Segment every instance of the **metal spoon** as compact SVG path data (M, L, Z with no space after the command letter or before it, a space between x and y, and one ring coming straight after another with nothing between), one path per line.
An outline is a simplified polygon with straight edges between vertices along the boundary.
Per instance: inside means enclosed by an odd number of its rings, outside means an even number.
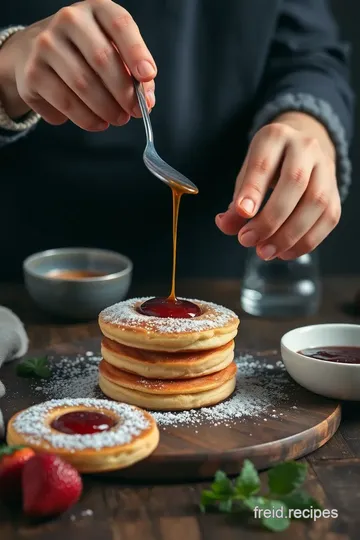
M133 78L134 87L136 92L144 123L147 142L143 155L144 162L149 171L169 186L183 193L198 194L198 188L190 180L166 163L157 153L154 144L154 140L152 127L146 101L144 94L143 87L137 80Z

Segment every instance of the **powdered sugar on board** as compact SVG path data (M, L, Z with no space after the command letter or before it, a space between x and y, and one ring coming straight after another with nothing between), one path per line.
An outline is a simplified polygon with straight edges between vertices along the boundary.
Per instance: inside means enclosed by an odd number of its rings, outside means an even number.
M113 305L107 308L100 313L100 321L115 325L120 325L124 328L142 328L149 331L153 331L161 333L180 333L211 330L225 326L238 318L234 312L220 305L195 299L185 299L200 306L202 313L199 317L189 318L163 318L144 315L138 312L136 307L153 297L145 297L143 298L133 298Z
M86 355L80 355L69 357L61 357L57 359L48 358L52 367L52 374L50 379L41 381L41 387L38 381L35 388L36 392L42 392L48 399L65 398L91 398L104 397L98 386L99 366L102 357L95 355L91 356L86 353Z
M224 402L212 407L180 412L156 412L152 413L159 425L164 427L186 425L193 426L205 424L215 426L220 424L229 426L233 422L251 419L255 421L261 418L283 418L284 414L278 412L279 405L286 403L289 409L294 406L293 391L295 385L287 375L282 361L271 363L261 358L256 358L248 355L238 355L235 359L238 368L236 389L232 396ZM83 356L79 355L75 357L62 357L54 361L51 378L43 381L41 388L38 382L34 384L34 389L49 398L104 397L98 386L98 365L101 360L101 356Z
M98 449L119 446L129 443L150 427L149 421L142 411L132 406L103 399L79 398L81 399L61 399L51 400L31 407L19 413L14 422L13 427L17 432L27 436L28 442L35 445L40 444L44 440L55 448L67 449L72 451L88 449ZM110 430L89 434L66 434L52 430L47 420L50 411L58 407L77 407L79 406L93 410L97 409L114 412L119 418L119 422Z
M152 413L160 426L174 426L187 424L196 426L204 424L216 426L224 424L230 426L232 422L251 418L261 418L266 421L266 416L276 418L284 413L276 414L276 406L289 400L294 383L288 378L283 363L279 361L276 366L254 358L250 355L236 357L235 361L238 367L236 389L230 398L217 405L196 410L177 412L156 412Z

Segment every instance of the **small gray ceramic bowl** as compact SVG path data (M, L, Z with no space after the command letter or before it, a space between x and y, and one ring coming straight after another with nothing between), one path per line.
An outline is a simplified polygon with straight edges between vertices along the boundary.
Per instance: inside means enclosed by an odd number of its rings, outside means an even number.
M41 308L56 315L74 319L96 319L102 309L125 298L131 283L133 264L127 257L118 253L106 250L89 248L58 248L34 254L28 257L23 264L25 286L31 297ZM99 275L95 277L89 277L78 279L68 279L49 275L49 273L61 271L87 271Z

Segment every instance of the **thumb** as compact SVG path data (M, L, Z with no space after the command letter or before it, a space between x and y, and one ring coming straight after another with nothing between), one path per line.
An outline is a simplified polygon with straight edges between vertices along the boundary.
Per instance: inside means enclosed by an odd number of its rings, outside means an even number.
M238 194L241 188L244 176L247 168L248 160L248 153L240 171L237 177L234 190L233 199L229 206L227 211L216 215L215 222L218 227L224 234L229 235L236 235L244 224L246 223L247 219L239 214L236 210L235 201L237 200Z
M239 215L236 211L234 202L232 202L226 212L218 214L215 219L215 223L222 232L227 235L237 235L242 226L246 223L247 219Z

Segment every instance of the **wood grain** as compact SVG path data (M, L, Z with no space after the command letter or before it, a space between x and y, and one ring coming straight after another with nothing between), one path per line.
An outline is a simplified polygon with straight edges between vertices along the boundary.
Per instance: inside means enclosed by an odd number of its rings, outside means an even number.
M338 403L315 395L295 384L275 364L280 358L276 355L257 357L260 363L273 366L273 370L259 371L257 384L265 386L270 380L285 395L291 394L291 404L296 404L296 409L292 408L288 400L280 398L272 404L276 411L276 418L266 412L258 417L251 417L213 422L209 421L200 425L174 425L160 427L160 445L150 457L130 468L110 475L117 474L123 478L145 481L168 481L210 479L219 468L232 475L239 473L245 457L251 459L258 468L262 469L281 461L303 457L326 443L337 430L341 417L341 409ZM8 390L4 411L5 419L9 419L19 408L19 403L24 408L47 399L40 391L35 391L33 382L16 376L14 364L8 364L2 371L3 380ZM63 355L74 361L78 353L83 355L90 350L100 357L100 339L94 339L77 342L59 344L47 349L36 351L36 356L52 355L54 364ZM241 330L237 340L237 354L257 355L257 351L245 351L240 348ZM105 397L98 390L100 397Z
M0 505L0 539L5 540L181 540L185 538L199 540L260 540L265 538L291 540L358 540L360 527L359 498L360 432L360 408L350 403L343 406L341 425L334 437L324 446L304 459L309 465L309 472L305 487L322 502L325 508L339 507L339 517L335 520L322 519L315 522L294 522L288 531L277 534L264 533L261 529L249 528L241 519L214 514L200 514L198 506L201 490L208 486L204 483L189 483L160 485L156 482L146 486L136 485L131 481L125 481L120 478L86 477L83 496L77 505L63 515L48 522L36 524L27 522L19 510L12 510ZM241 347L270 355L278 349L281 335L293 327L313 323L338 322L360 323L360 318L351 311L344 311L342 306L352 301L359 286L359 276L325 279L321 311L312 318L291 320L262 320L240 313L239 306L240 281L200 280L178 282L178 292L181 296L198 297L226 305L240 314L242 320ZM99 336L96 322L78 323L52 319L40 311L30 302L22 286L0 285L0 304L12 308L24 321L30 336L32 350ZM167 287L162 284L146 284L132 290L130 296L163 294ZM92 517L81 514L89 508L93 511ZM266 485L267 472L262 472L261 481ZM178 529L175 524L181 522Z

